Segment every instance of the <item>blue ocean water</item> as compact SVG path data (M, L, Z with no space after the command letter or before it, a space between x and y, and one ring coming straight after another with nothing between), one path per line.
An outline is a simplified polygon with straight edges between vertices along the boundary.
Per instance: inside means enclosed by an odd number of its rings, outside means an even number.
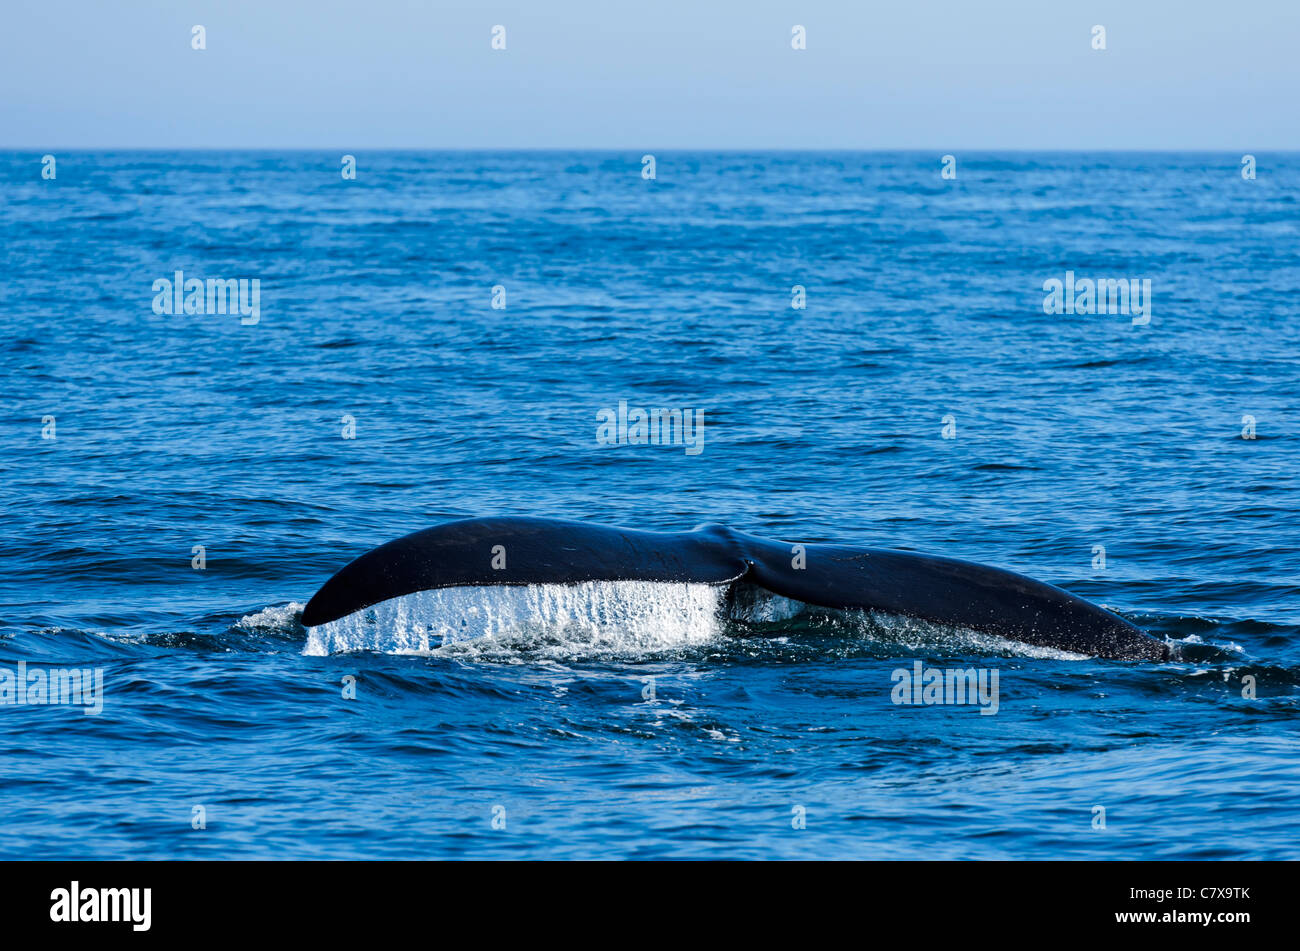
M1256 180L1227 154L962 154L952 181L932 153L662 153L647 181L639 153L357 153L357 179L344 181L336 153L60 152L54 180L42 179L39 153L0 153L0 311L3 315L0 521L0 668L100 668L102 714L56 705L0 704L0 856L7 858L1297 858L1297 709L1300 696L1300 253L1300 155L1260 155ZM553 611L488 636L413 651L396 630L359 649L311 643L297 616L318 585L349 560L379 543L450 518L520 513L676 531L708 521L778 538L914 549L1018 570L1107 606L1179 649L1171 663L1127 663L1054 655L876 617L867 623L728 625L683 592L602 593L594 623ZM597 413L618 404L702 410L704 447L598 444ZM997 670L999 707L894 704L894 670L923 666ZM1122 314L1045 314L1043 283L1081 277L1151 280L1149 324ZM154 313L155 280L188 277L259 280L259 315ZM490 615L500 592L469 592Z

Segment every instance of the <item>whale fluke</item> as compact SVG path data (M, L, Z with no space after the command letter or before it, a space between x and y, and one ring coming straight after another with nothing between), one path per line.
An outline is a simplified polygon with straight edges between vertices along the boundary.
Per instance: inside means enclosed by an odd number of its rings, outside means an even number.
M326 581L303 609L302 624L313 628L387 600L425 590L460 586L570 584L593 581L687 582L726 586L742 582L809 605L841 610L873 610L983 632L1023 643L1112 659L1168 660L1169 648L1116 615L1063 590L1016 573L958 560L909 552L825 544L794 544L753 536L718 525L705 525L687 533L649 532L530 517L494 517L454 521L399 538L363 554Z

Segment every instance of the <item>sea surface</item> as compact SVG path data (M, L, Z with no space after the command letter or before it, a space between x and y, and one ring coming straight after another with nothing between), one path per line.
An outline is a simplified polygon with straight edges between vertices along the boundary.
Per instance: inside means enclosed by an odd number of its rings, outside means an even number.
M0 703L0 858L1017 858L1300 858L1300 155L1259 154L1252 181L1237 154L958 153L954 180L933 153L656 153L652 180L639 153L356 153L356 180L342 177L342 152L58 152L53 180L37 152L0 152L0 674L78 668L102 674L102 712L66 704ZM495 514L534 515L674 531L713 521L772 538L910 549L1014 569L1105 605L1177 648L1170 663L1096 661L883 616L722 621L708 587L614 585L519 594L484 588L421 598L355 639L312 637L299 621L303 604L334 571L375 545L448 519ZM704 413L703 447L600 444L597 415L621 402ZM1044 282L1077 277L1151 280L1150 322L1122 314L1045 314ZM895 703L896 672L916 665L997 672L998 706ZM258 315L155 312L155 280L185 277L258 280ZM448 614L495 618L476 635L412 640L411 630L447 630Z

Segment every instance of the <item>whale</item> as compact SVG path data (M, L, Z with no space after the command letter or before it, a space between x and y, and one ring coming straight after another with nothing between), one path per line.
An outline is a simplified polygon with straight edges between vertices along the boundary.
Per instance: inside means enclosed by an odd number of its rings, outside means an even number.
M342 567L320 587L301 611L304 627L324 625L389 600L423 591L464 586L572 585L603 581L638 581L703 584L724 587L728 604L758 589L810 606L839 611L871 611L976 631L1016 642L1112 660L1139 661L1169 660L1171 648L1117 615L1057 587L1008 570L918 552L827 543L785 542L745 533L719 524L705 524L684 532L645 531L546 518L509 516L462 519L440 524L379 545Z

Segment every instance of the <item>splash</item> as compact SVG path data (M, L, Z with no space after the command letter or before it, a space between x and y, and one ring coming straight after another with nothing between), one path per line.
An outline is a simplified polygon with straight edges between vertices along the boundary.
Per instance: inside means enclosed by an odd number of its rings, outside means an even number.
M388 653L435 653L473 660L567 660L581 658L635 659L677 650L722 645L727 634L769 636L814 634L810 647L825 650L816 635L830 635L888 657L901 651L941 651L956 654L997 654L1061 660L1084 660L1085 655L1012 641L997 636L880 612L840 611L812 607L747 584L732 589L704 584L631 581L595 581L572 585L468 586L425 591L392 599L333 622L308 629L303 654L318 656L361 651ZM277 627L301 605L293 604L243 618L241 628Z
M603 656L634 656L706 644L723 634L725 589L705 584L628 581L599 581L571 585L475 586L438 589L395 598L335 621L309 629L304 654L319 655L355 651L399 653L468 650L546 651Z
M816 625L843 629L848 636L876 644L891 652L901 648L907 651L943 652L958 655L994 654L1069 661L1089 660L1090 656L1056 648L1033 645L970 629L940 624L919 619L873 611L831 611L819 618Z

